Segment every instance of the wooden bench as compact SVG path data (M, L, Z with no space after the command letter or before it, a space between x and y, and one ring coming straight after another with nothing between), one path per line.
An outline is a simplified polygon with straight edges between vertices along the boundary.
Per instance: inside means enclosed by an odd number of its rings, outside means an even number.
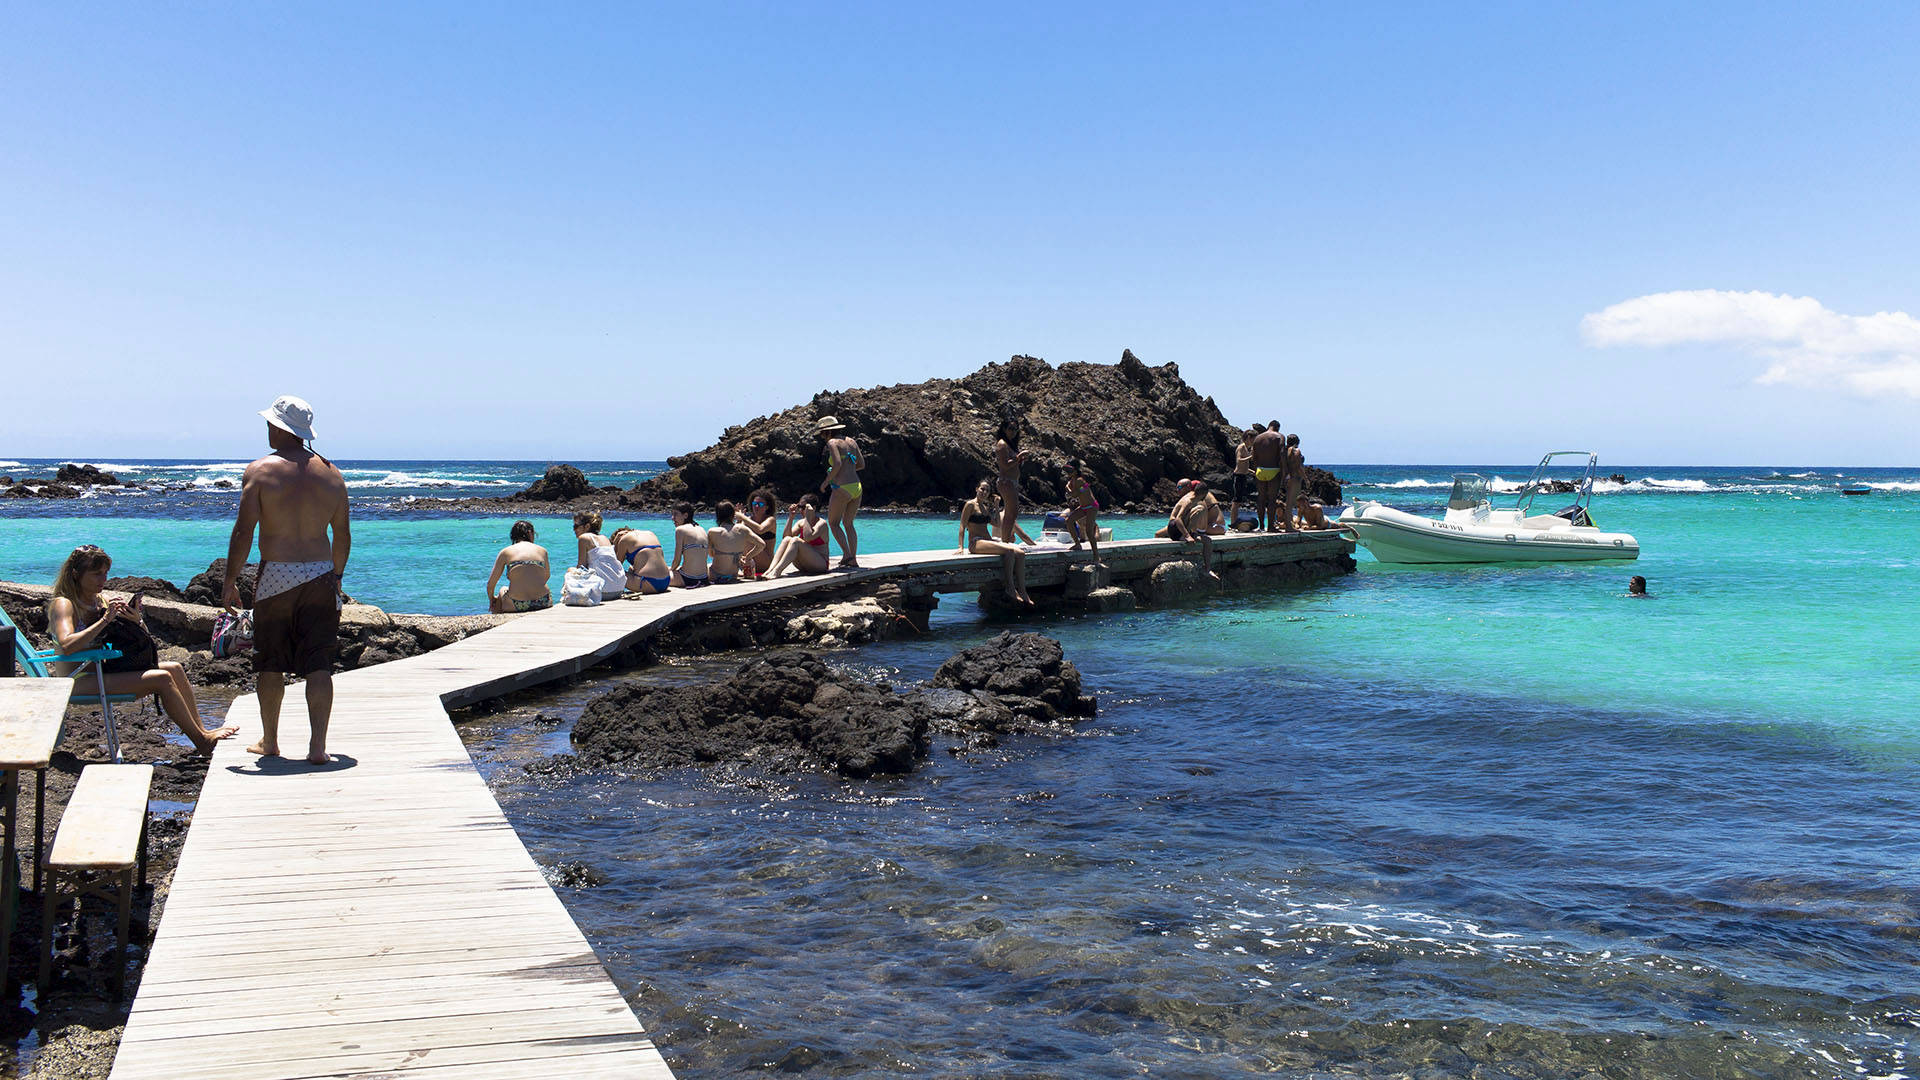
M123 988L129 942L132 898L136 882L146 884L148 800L154 766L143 764L93 764L82 771L56 833L47 867L38 984L43 995L51 979L56 909L63 875L71 879L74 900L81 905L89 895L118 904L118 949L109 984L117 997ZM92 883L84 881L87 874L97 875ZM82 916L76 908L76 927Z

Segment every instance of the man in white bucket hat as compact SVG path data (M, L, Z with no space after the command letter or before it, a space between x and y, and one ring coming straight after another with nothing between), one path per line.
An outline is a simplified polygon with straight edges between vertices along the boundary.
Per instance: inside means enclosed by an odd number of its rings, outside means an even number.
M263 736L249 751L265 756L279 756L278 727L286 674L303 676L311 730L308 763L327 765L326 737L333 696L331 673L338 632L342 580L351 548L346 487L340 471L308 446L314 437L312 408L302 399L284 394L259 414L268 421L267 437L273 453L250 464L245 471L239 508L228 551L223 602L232 611L242 604L236 581L251 552L257 525L261 560L253 607L255 666Z

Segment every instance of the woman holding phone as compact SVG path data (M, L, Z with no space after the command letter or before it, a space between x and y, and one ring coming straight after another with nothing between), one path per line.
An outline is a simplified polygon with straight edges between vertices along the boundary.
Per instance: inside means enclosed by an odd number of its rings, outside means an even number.
M112 559L97 546L85 545L72 551L60 568L48 607L49 631L60 654L69 654L105 647L118 648L124 655L102 663L105 691L110 694L158 695L168 716L178 725L199 753L210 756L215 742L233 736L239 729L230 725L209 731L201 724L196 696L180 663L157 660L152 636L147 632L138 594L129 599L105 598L101 595ZM68 664L63 674L70 674L81 665Z

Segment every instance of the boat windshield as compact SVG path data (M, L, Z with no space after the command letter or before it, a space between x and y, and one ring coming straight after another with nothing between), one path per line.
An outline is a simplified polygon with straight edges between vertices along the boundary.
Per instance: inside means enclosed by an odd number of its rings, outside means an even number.
M1447 505L1448 510L1473 510L1488 500L1488 482L1483 476L1470 474L1455 474L1451 493Z

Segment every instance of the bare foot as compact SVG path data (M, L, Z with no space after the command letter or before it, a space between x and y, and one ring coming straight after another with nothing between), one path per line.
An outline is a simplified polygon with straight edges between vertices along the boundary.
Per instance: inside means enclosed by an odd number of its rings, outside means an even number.
M326 765L330 763L330 756L323 750L312 750L305 759L308 764L315 765Z
M193 739L196 751L201 754L210 757L214 749L215 743L231 737L239 732L237 726L230 725L210 730L202 729L201 734L204 739Z
M247 748L247 752L265 757L277 757L281 754L276 744L263 739Z

